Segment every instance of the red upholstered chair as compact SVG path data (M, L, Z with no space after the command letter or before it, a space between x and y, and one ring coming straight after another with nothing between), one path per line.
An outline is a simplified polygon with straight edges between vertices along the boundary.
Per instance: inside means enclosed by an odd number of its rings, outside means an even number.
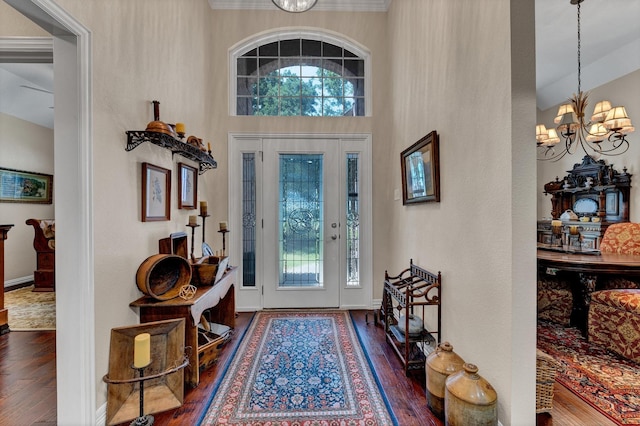
M588 321L588 338L591 343L597 344L628 359L640 363L640 289L617 289L592 292Z
M573 303L573 296L569 282L562 278L544 275L538 277L537 288L537 313L538 319L554 322L566 327L569 326Z
M600 345L624 357L640 363L640 287L637 282L623 277L610 277L604 284L605 290L597 291L592 293L588 317L588 338L591 343ZM614 253L640 255L640 223L620 223L611 225L607 229L600 246L601 251L605 253Z
M606 253L614 253L640 255L640 223L635 223L627 222L625 223L618 223L610 225L607 229L600 244L600 251Z

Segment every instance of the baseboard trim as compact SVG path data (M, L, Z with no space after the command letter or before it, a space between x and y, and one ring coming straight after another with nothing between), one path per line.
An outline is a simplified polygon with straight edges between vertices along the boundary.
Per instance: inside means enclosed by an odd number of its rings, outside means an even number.
M5 281L4 284L4 290L7 291L14 290L18 288L25 287L31 284L34 280L34 275L29 275L31 276L27 276Z
M105 403L101 405L98 409L96 413L96 425L106 425L106 410L107 404L105 401Z

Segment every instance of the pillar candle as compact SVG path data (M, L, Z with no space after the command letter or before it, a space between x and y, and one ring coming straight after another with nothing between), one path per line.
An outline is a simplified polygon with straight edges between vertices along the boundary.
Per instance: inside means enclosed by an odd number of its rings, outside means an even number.
M221 222L219 222L219 227L220 231L226 231L227 229L227 222L225 221Z
M185 127L184 123L176 123L175 127L175 131L178 133L185 133Z
M202 216L206 216L207 214L207 202L205 201L201 201L200 204L200 215Z
M142 333L135 336L134 341L134 368L141 368L145 367L150 364L150 333Z
M193 215L190 215L189 218L189 225L196 225L197 223L197 216Z
M551 225L555 227L558 226L562 226L562 221L560 220L552 220L551 223Z

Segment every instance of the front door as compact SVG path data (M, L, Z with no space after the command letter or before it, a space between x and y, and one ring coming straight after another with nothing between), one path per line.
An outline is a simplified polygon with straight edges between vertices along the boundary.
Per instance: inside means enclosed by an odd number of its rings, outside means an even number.
M307 141L292 139L275 139L263 141L264 181L264 287L263 304L265 308L339 307L340 303L339 297L340 249L340 174L339 163L340 145L338 140L315 140L311 150Z
M240 311L253 311L265 308L288 308L337 307L347 309L370 309L372 305L372 289L371 140L369 135L357 134L333 135L281 135L231 134L229 142L229 233L227 239L231 264L238 267L239 282L236 288L236 308Z

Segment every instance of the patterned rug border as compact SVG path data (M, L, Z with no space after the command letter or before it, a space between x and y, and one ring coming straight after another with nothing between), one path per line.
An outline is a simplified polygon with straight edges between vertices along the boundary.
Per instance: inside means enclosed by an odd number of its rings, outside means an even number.
M209 412L211 405L219 390L221 385L229 372L229 368L234 360L237 353L243 344L247 334L252 327L257 315L263 313L322 313L327 314L338 313L340 314L347 313L348 321L357 338L357 342L367 362L368 367L375 382L385 407L392 422L393 426L399 426L397 418L392 408L371 360L367 350L363 344L362 338L356 325L351 311L343 310L334 310L315 309L302 311L298 309L266 309L260 311L254 312L248 324L234 348L232 354L228 358L224 365L223 372L216 380L213 387L207 402L206 407L200 415L196 424L200 426L202 425Z
M210 395L206 404L206 407L200 415L198 420L196 424L201 425L205 418L212 403L214 398L218 392L219 388L227 374L229 370L229 368L245 338L247 333L251 327L256 317L258 312L254 312L245 329L240 337L237 342L231 354L227 359L225 363L223 368L222 373L215 381Z
M363 343L362 338L353 318L353 313L350 311L348 311L352 326L358 339L361 348L367 361L379 391L382 397L390 416L394 426L398 426L399 424L397 419L386 394L384 388L381 383L367 350Z
M626 416L622 413L615 413L609 412L598 405L598 400L588 396L588 394L583 387L588 385L582 382L576 384L576 377L572 381L571 376L575 376L584 375L585 380L591 380L605 387L605 384L599 376L587 369L576 366L580 362L574 357L569 360L564 352L554 348L550 350L545 342L545 338L540 342L540 329L553 330L549 333L556 334L556 329L560 329L562 334L580 333L570 327L563 327L548 321L539 321L538 326L538 342L547 353L555 358L554 353L559 352L559 358L555 359L561 366L556 376L556 381L563 386L573 394L617 425L622 426L640 425L640 419L638 416L638 410L634 411L635 415L631 416ZM633 362L629 361L588 342L581 336L577 336L578 341L585 341L581 344L589 348L589 352L593 352L593 356L603 356L611 359L611 362L618 363L623 366ZM567 371L563 372L561 367L565 365ZM587 355L586 353L577 355L579 356ZM577 350L572 348L571 351ZM597 355L600 353L604 355Z

